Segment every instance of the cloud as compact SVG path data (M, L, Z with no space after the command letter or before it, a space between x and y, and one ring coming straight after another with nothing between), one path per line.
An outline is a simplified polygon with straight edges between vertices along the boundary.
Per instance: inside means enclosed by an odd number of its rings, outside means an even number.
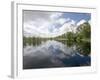
M64 18L61 18L57 20L57 23L62 24L63 24L68 20Z
M44 11L46 12L40 11L24 11L24 24L23 22L24 26L24 36L30 37L34 36L35 37L55 37L63 34L69 31L77 32L76 31L77 26L78 26L83 23L87 21L85 19L81 19L80 21L76 23L77 22L69 17L65 17L65 13L61 12L63 13L59 12L50 12Z
M64 33L68 32L72 31L71 32L76 30L74 30L76 27L75 23L77 23L73 20L70 20L70 22L66 22L60 29L60 30L63 34L64 31Z
M69 22L65 22L67 19L63 21L61 21L62 19L63 18L57 20L54 22L60 22L58 24L62 25L58 28L56 26L55 28L55 23L53 22L45 22L43 23L39 22L43 25L39 26L36 26L38 23L37 24L33 22L34 23L30 22L31 23L27 22L29 23L24 23L24 36L25 36L29 37L27 36L33 37L31 36L38 37L53 37L61 35L69 31L72 31L73 27L70 26L74 25L75 22L72 20Z
M58 12L54 13L50 15L50 19L53 20L57 19L62 16L63 13L56 13Z
M88 22L91 26L91 20L90 20Z
M77 27L78 26L86 22L87 21L83 19L81 20L77 23Z
M66 22L67 21L71 20L68 18L63 18L63 13L53 12L45 12L37 11L39 12L35 11L24 11L24 36L28 36L26 37L30 36L41 37L53 37L59 35L60 32L61 34L61 27L63 27L63 26Z

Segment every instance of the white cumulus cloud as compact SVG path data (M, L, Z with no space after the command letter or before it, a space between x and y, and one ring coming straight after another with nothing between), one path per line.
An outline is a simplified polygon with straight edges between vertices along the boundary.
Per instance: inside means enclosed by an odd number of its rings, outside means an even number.
M77 26L78 26L86 22L86 20L82 19L84 20L80 20L77 24Z
M53 37L61 35L69 31L75 31L75 23L77 23L73 20L69 18L65 18L61 16L63 16L63 13L53 12L33 12L28 11L24 12L24 36L30 37L34 36L32 37ZM81 22L77 24L83 23Z

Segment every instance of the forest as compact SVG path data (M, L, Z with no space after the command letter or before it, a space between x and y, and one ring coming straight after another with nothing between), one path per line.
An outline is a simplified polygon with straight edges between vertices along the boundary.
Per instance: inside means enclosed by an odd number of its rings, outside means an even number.
M23 40L23 46L28 45L26 44L31 45L32 44L34 46L40 45L43 41L46 42L44 41L51 40L55 40L63 43L69 45L67 46L77 45L77 48L82 48L82 49L85 48L83 52L82 51L83 55L85 52L85 56L86 55L90 54L90 51L91 47L90 49L91 43L91 27L89 23L87 22L86 22L82 24L77 27L76 32L67 32L64 34L60 36L55 37L51 38L53 37L49 38L45 38L35 37L25 37L24 35ZM80 50L81 50L81 49L77 49Z

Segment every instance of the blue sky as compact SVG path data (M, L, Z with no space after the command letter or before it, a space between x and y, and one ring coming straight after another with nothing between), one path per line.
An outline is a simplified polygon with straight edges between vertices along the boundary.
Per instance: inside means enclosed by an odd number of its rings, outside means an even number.
M72 24L74 26L73 29L79 25L87 21L90 21L91 19L91 14L89 13L84 13L68 12L57 12L41 11L33 11L25 10L23 11L24 15L23 14L24 22L24 35L29 36L41 37L56 36L60 35L66 32L71 31L72 27L71 28Z
M77 22L76 23L83 19L87 21L91 19L91 14L89 13L77 13L73 12L75 13L71 12L66 12L68 13L64 13L62 16L65 18L71 17L69 18L73 20Z

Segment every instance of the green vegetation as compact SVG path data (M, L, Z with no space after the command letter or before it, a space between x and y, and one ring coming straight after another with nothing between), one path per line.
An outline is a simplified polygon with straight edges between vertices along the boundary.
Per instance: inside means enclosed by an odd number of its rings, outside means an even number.
M35 37L37 38L33 37L30 37L26 38L28 37L23 37L23 46L26 46L27 44L30 45L34 45L35 46L41 44L44 40L44 42L48 40L55 40L61 42L68 45L66 46L70 46L69 47L73 45L77 45L77 50L82 54L87 55L91 54L90 53L91 48L90 50L91 45L90 47L91 41L91 27L89 23L87 22L86 22L82 24L78 26L78 27L75 33L73 32L67 32L67 33L60 36L59 36L52 38L43 38Z
M91 50L91 46L90 42L88 42L84 41L86 42L82 41L84 42L78 43L75 45L77 46L76 49L80 54L87 56L90 55Z
M90 42L91 35L91 31L90 24L87 22L81 25L77 28L77 31L76 36L77 34L76 41L78 42L84 41L88 42L86 41Z

